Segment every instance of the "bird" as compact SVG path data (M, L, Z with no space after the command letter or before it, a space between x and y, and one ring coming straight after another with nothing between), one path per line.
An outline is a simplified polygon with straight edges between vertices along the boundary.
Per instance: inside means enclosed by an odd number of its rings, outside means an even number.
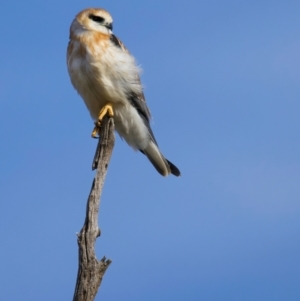
M138 150L146 156L158 172L163 176L173 175L180 176L180 171L175 165L165 158L159 148L150 125L151 114L146 102L140 78L141 69L136 63L135 59L121 41L113 33L113 19L109 12L102 8L87 8L77 14L71 24L69 40L67 51L67 65L71 83L83 100L95 124L92 137L97 138L103 118L107 115L114 119L115 129L118 133L133 149Z

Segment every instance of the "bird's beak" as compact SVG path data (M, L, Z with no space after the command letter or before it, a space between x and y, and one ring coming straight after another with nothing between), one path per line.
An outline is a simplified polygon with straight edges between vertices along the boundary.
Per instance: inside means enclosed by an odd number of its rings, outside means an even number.
M111 22L110 24L106 24L105 27L111 30L112 32L113 26Z

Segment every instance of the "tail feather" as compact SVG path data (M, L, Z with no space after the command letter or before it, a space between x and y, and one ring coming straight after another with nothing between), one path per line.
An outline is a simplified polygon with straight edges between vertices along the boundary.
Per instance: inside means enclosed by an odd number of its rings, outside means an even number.
M176 176L180 176L180 172L178 168L172 163L166 159L164 157L160 151L157 145L152 141L148 144L147 148L142 151L147 157L159 173L164 176L167 176L172 173L172 174Z
M180 170L171 162L169 160L165 159L167 162L170 168L172 174L178 177L179 176L181 176Z

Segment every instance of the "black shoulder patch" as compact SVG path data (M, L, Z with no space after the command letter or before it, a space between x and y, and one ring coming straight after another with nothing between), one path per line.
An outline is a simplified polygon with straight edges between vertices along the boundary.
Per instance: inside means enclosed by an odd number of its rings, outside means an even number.
M119 48L122 48L121 44L118 38L113 34L111 34L110 39L113 43L113 44Z

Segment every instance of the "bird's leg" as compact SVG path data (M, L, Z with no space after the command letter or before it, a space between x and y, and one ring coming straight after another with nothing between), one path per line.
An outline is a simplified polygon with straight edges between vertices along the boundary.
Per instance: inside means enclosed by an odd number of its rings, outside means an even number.
M95 123L95 126L91 135L93 138L97 138L99 135L101 124L102 121L106 114L107 115L110 117L113 117L114 115L112 104L108 103L103 107L99 113L98 119Z

